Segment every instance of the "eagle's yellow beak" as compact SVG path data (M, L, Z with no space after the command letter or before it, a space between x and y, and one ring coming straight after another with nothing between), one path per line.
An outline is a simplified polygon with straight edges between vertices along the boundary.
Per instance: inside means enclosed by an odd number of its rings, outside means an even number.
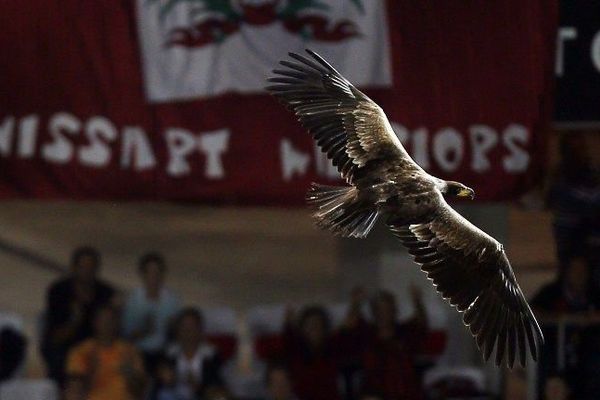
M460 190L458 194L458 197L466 197L472 200L475 196L475 194L473 190L469 188L464 188Z

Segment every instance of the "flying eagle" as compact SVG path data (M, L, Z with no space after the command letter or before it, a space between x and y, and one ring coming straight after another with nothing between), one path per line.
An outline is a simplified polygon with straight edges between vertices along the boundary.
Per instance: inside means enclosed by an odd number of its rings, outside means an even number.
M474 198L474 191L461 183L443 180L429 174L413 161L396 136L384 112L377 104L356 88L325 60L313 51L307 50L309 57L290 53L292 60L280 61L283 68L272 71L276 76L268 79L272 84L266 89L292 110L349 185L341 187L313 184L307 194L307 200L312 209L318 226L340 236L362 238L366 236L380 217L385 218L385 222L393 233L408 250L442 296L463 315L463 321L473 335L487 362L496 347L495 363L500 366L504 360L511 369L517 356L521 365L525 366L527 348L536 362L543 339L542 332L518 284L502 244L469 222L447 204L443 195Z

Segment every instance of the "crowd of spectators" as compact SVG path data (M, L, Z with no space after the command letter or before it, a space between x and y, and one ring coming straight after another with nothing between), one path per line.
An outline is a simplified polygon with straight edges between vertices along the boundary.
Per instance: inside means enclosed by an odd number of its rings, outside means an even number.
M80 247L73 252L68 275L49 286L40 347L49 377L60 387L64 399L165 400L227 399L232 397L223 375L225 360L222 349L205 335L205 320L201 309L182 305L178 295L166 286L167 264L159 253L143 254L138 263L140 286L125 294L100 279L101 256L93 247ZM417 400L426 398L422 384L423 372L429 366L422 360L429 328L419 289L410 288L415 312L410 320L399 321L395 296L385 290L370 296L358 287L352 293L342 323L334 325L325 307L314 305L297 310L289 308L278 336L279 344L268 355L264 380L265 400ZM592 162L582 136L565 135L561 144L562 158L549 191L548 202L553 213L558 263L557 277L532 296L531 303L540 320L546 339L538 366L539 398L548 400L595 399L600 391L600 298L600 175ZM0 329L0 382L12 376L25 354L26 339L14 329Z
M199 308L182 306L177 295L165 285L167 270L165 260L160 254L152 253L140 257L138 268L141 285L124 295L99 278L101 255L93 248L83 247L74 251L69 275L52 284L48 291L41 350L49 376L61 387L64 399L165 400L226 399L231 397L223 376L224 359L218 346L206 338L204 316ZM390 292L381 291L368 299L364 290L356 288L352 293L348 309L340 326L334 327L325 308L316 305L297 310L288 308L279 337L281 345L268 356L265 378L265 398L271 400L355 400L368 397L381 400L425 398L420 383L422 370L417 358L428 329L426 317L419 290L412 288L412 298L416 312L410 320L399 322L396 299ZM364 310L368 304L372 318L367 321Z
M545 399L597 399L600 392L600 382L597 378L600 374L600 173L584 134L570 132L560 137L560 160L549 189L548 203L553 213L553 227L559 268L555 279L542 287L532 299L531 303L542 324L546 342L542 350L538 380L539 392L544 393Z

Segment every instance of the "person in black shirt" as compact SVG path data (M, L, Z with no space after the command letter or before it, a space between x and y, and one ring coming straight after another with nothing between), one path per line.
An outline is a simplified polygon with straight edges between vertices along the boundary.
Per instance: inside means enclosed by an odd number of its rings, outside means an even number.
M100 255L96 249L89 247L80 247L73 252L70 273L67 277L59 280L51 285L47 293L44 330L41 342L41 352L46 363L48 376L60 384L64 383L65 373L64 369L67 353L74 345L91 336L92 332L92 324L91 317L99 307L112 301L115 293L112 287L98 279L100 267Z
M3 382L14 377L15 374L22 364L25 358L27 347L27 341L23 334L10 326L0 327L0 382Z
M200 310L193 307L185 307L179 314L174 322L174 342L166 352L166 359L174 366L175 378L175 390L181 400L189 400L206 399L212 396L225 396L226 390L225 383L222 376L223 359L216 347L206 341L204 333L204 317Z
M531 303L542 324L546 342L542 349L539 365L538 391L542 389L548 375L563 373L576 399L593 399L600 389L596 383L597 379L589 379L600 374L600 296L593 288L589 263L585 257L579 254L571 257L562 275L557 280L546 285L535 295ZM564 338L558 335L558 326L563 326ZM565 352L559 355L557 351L562 346ZM564 360L560 364L559 359Z
M568 314L592 311L600 311L600 295L593 288L588 260L583 255L576 255L571 257L565 270L563 276L544 286L540 290L534 297L531 302L532 306L540 316L541 320L548 320L556 318L563 314Z

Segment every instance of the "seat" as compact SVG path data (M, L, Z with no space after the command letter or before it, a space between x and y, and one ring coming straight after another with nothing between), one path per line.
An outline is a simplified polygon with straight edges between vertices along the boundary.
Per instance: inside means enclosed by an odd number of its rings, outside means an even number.
M428 397L434 400L439 399L453 398L470 399L479 399L486 398L486 393L485 374L481 369L470 367L436 367L426 372L424 378L424 386Z
M247 323L250 337L252 338L254 352L258 359L265 360L276 358L283 352L283 343L282 332L285 321L286 306L282 304L264 305L254 307L247 312Z
M221 355L226 362L231 359L236 355L238 346L237 323L237 318L234 310L228 307L212 307L203 309L203 313L205 325L205 333L208 341L218 348Z

